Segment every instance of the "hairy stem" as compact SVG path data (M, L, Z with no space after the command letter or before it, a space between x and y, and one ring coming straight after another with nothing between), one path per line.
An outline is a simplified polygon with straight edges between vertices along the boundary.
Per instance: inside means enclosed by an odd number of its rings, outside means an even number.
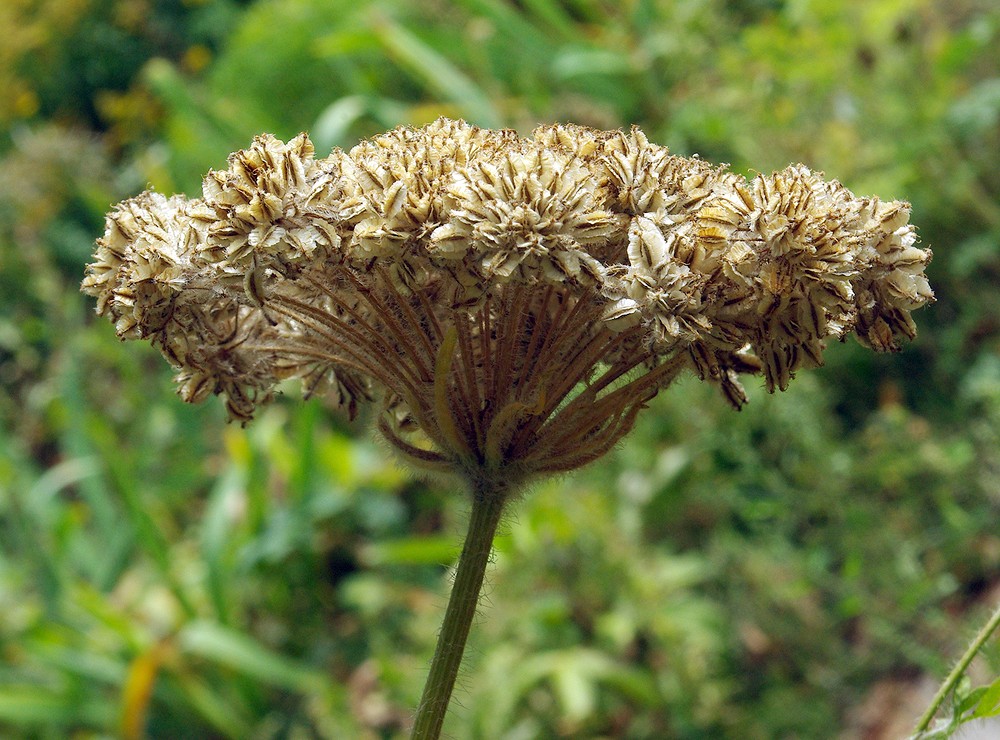
M942 683L927 709L918 721L914 734L916 736L927 730L945 699L955 688L965 673L972 660L1000 625L1000 607L999 605L990 618L975 637L965 652Z
M494 538L508 493L504 485L490 487L487 483L475 487L469 526L436 648L420 704L417 709L411 737L415 740L436 740L440 735L472 622L476 612L481 589Z

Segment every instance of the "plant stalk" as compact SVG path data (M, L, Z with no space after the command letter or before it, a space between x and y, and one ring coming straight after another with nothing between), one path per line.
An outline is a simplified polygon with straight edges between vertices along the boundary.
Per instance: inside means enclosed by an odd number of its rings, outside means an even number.
M474 491L469 527L459 560L454 582L424 691L416 713L411 738L415 740L436 740L440 735L472 622L476 612L481 589L493 542L508 493L502 484L491 490L483 490L487 487L479 484Z
M1000 607L999 605L990 618L977 634L965 652L942 683L927 709L919 720L914 732L914 738L927 730L945 699L956 687L975 656L985 644L1000 624Z

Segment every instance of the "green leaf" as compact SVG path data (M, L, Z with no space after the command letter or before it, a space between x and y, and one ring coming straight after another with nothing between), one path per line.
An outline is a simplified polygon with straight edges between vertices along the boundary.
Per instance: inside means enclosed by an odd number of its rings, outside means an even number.
M221 696L217 690L201 679L191 675L183 674L172 676L164 676L164 683L179 690L187 703L191 705L199 715L227 737L235 739L249 737L251 733L251 721L246 715L246 711Z
M982 697L986 692L986 687L978 687L971 690L968 694L961 696L960 700L956 703L955 712L958 716L963 715L977 705Z
M556 0L522 0L524 6L535 16L560 35L564 37L570 37L574 36L576 29L573 19L566 10L563 3Z
M78 676L87 680L115 686L121 685L127 673L127 668L123 661L94 651L91 645L85 645L80 648L72 648L64 647L52 641L35 640L28 646L33 654L44 663L58 669L68 675Z
M991 684L983 689L973 713L973 717L990 717L1000 715L1000 677Z
M361 552L361 557L365 564L370 566L389 565L422 565L449 564L455 561L459 552L459 544L454 537L445 535L438 536L414 536L376 542L366 545Z
M555 57L552 64L552 71L557 79L566 80L597 75L614 76L623 76L629 74L633 71L631 62L626 55L614 50L595 48L584 48L573 46L561 50Z
M495 128L501 126L502 120L486 93L447 59L406 29L386 17L374 21L374 32L390 56L425 87L430 92L442 99L454 103L471 122L487 127Z
M375 121L383 128L391 128L400 121L409 118L409 106L399 101L367 95L353 95L338 99L323 111L311 128L310 136L318 152L324 152L335 147L348 147L353 139L353 129L359 122L368 117Z
M19 726L44 725L82 725L110 727L115 720L115 708L112 703L102 700L79 701L76 697L62 695L37 686L0 686L0 720Z
M232 572L231 549L234 541L231 510L233 501L238 500L245 485L245 468L232 464L219 477L211 494L201 528L201 552L207 568L208 588L217 617L224 625L231 621L229 592L228 587L231 582Z
M285 657L264 646L248 635L212 622L198 621L190 624L181 630L177 639L182 651L226 666L266 683L305 693L323 692L329 688L328 677L320 671Z

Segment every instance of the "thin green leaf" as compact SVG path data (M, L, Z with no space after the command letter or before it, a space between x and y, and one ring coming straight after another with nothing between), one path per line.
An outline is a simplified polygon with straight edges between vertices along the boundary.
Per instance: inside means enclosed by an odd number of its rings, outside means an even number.
M318 152L324 152L335 147L347 147L354 138L353 128L366 118L371 118L382 128L390 128L396 125L400 120L408 120L410 107L400 101L368 95L352 95L337 100L324 110L311 128L310 135Z
M252 724L245 711L220 695L215 689L199 678L192 675L183 674L163 677L163 683L168 690L164 692L169 695L179 692L183 698L203 719L228 738L236 739L249 737L252 733Z
M229 667L266 683L306 693L322 692L328 688L328 678L320 671L285 657L267 648L248 635L212 622L198 621L188 625L179 632L178 641L182 651Z
M555 0L522 0L523 4L530 13L538 18L550 28L561 36L568 37L573 37L577 32L576 26L572 18L566 11L562 3Z
M979 718L984 717L990 717L1000 715L1000 679L998 679L985 688L981 695L972 716Z
M104 700L93 699L88 701L80 701L74 696L64 696L37 686L0 686L0 720L18 726L63 725L109 727L115 720L115 708L113 704Z
M95 465L93 474L80 477L77 486L93 518L94 536L80 528L70 544L79 564L87 570L89 576L101 590L109 590L117 579L127 560L127 554L134 541L134 532L127 522L123 522L118 504L110 493L110 488L100 467ZM61 442L68 457L90 459L99 454L91 434L90 413L81 389L85 387L81 362L77 361L78 344L71 343L65 367L60 376L60 390L66 414L66 423Z
M416 79L430 92L443 100L451 102L458 106L469 121L487 127L495 128L501 125L502 119L485 92L448 60L403 27L385 17L374 22L375 34L387 52L399 65Z
M453 536L442 535L438 536L416 536L373 542L365 546L361 552L361 559L367 566L392 565L423 565L446 564L453 563L459 553L458 544Z
M630 74L633 70L633 65L630 59L624 54L616 50L572 46L560 50L556 55L552 64L552 72L558 80L569 80L589 77L594 75L613 76L622 76Z
M43 663L56 668L65 674L78 676L85 679L115 686L121 685L127 673L127 668L123 661L108 656L94 651L93 646L88 644L80 648L68 648L48 641L34 640L24 647Z
M203 518L200 536L201 551L207 570L207 583L210 597L219 621L225 625L231 622L230 600L228 596L228 586L231 582L232 574L231 567L232 563L231 550L233 539L231 508L234 497L238 497L245 484L245 472L243 468L231 464L218 479L210 495L207 508Z

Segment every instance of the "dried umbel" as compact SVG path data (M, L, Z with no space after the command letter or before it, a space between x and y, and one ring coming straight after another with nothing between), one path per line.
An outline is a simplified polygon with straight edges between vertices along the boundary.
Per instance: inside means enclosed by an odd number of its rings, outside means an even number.
M931 253L916 247L907 204L860 197L799 165L748 180L699 160L674 156L639 132L602 132L575 126L543 127L529 139L443 119L421 129L402 128L319 160L305 134L286 144L266 134L230 158L228 170L208 173L199 200L145 193L115 208L83 285L124 339L149 339L177 369L182 397L189 402L222 393L231 417L246 422L281 380L301 378L309 393L325 393L354 414L359 402L377 401L379 431L403 456L423 467L456 474L467 480L473 495L472 523L455 586L474 607L492 534L509 493L533 476L578 468L604 454L630 430L641 407L687 369L718 387L735 408L747 402L739 376L761 372L769 390L784 389L798 369L820 365L827 342L854 333L863 344L885 352L916 333L909 313L934 298L923 272ZM450 604L441 644L414 734L437 736L440 704L450 690L464 638Z
M443 119L421 129L402 128L319 160L305 134L286 144L264 135L205 178L202 199L145 194L124 202L111 215L84 284L123 338L149 338L178 369L182 395L188 402L223 393L231 416L245 422L278 381L297 376L353 411L360 400L381 399L380 430L399 451L426 467L515 480L585 465L613 446L631 426L639 408L687 367L719 387L736 408L747 400L738 375L762 370L768 389L784 389L797 369L821 364L826 342L852 333L877 351L896 349L896 338L915 335L910 312L933 298L923 271L931 253L916 247L907 204L857 196L799 165L752 181L649 143L641 132L601 132L574 126L542 127L529 139Z

